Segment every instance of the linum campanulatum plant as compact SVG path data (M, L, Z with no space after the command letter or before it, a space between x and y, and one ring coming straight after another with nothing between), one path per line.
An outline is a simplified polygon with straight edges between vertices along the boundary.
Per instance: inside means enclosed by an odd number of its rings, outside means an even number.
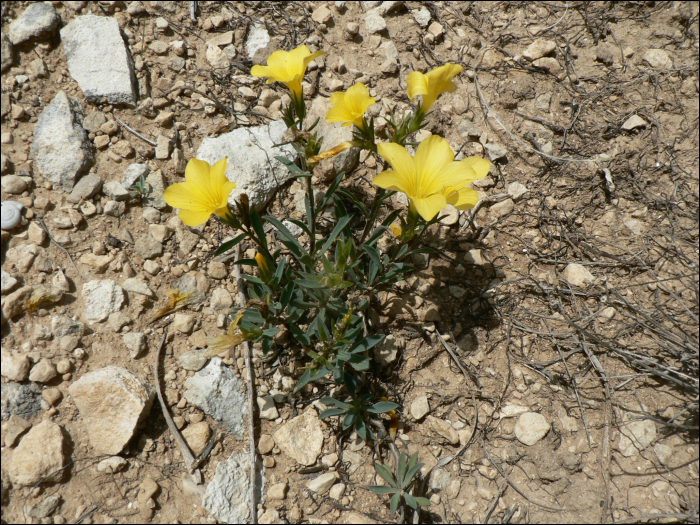
M253 66L252 75L284 84L290 90L291 104L283 110L283 118L290 131L290 144L296 152L295 158L275 157L306 184L306 221L290 219L303 233L297 238L282 222L282 217L260 214L250 206L245 194L232 204L227 198L235 185L225 177L226 158L213 165L193 158L187 166L185 183L172 185L165 193L165 201L179 211L183 223L193 226L207 221L214 213L236 233L233 239L218 246L217 255L246 240L256 245L256 258L238 260L237 264L258 268L257 275L244 274L249 300L245 308L233 308L228 333L210 338L210 355L224 351L246 340L261 343L264 353L285 351L295 344L305 355L304 370L294 391L322 378L331 377L337 386L334 396L322 399L330 408L323 417L342 417L342 430L356 429L366 439L377 438L369 427L374 425L380 439L389 439L380 420L373 419L373 414L395 413L396 403L381 401L383 387L367 379L372 357L371 349L382 341L385 335L373 333L364 316L378 292L387 290L414 269L408 262L413 254L433 251L418 244L427 227L440 220L440 213L449 203L459 209L471 209L477 202L476 192L466 185L487 175L491 165L484 158L472 157L457 161L446 139L433 135L419 144L413 157L406 148L408 137L424 127L432 105L442 93L457 89L451 79L462 71L461 65L447 64L427 73L412 72L408 78L408 97L418 104L399 118L392 112L388 119L388 136L385 142L377 142L373 119L365 113L375 102L363 84L356 84L343 93L333 93L326 121L353 128L353 140L325 148L312 125L305 126L306 105L301 83L309 63L324 53L301 46L291 51L275 51L264 65ZM333 180L320 202L316 202L312 178L313 166L353 146L362 149L365 157L376 153L383 162L383 170L371 181L377 190L369 206L340 186L347 174L341 173ZM406 193L409 208L382 215L382 205L394 192ZM422 500L416 502L406 490L404 479L395 487L411 507L427 504ZM323 214L324 226L333 216L329 234L317 235L319 216L329 208L333 214ZM285 327L293 340L279 349L274 337ZM269 242L264 226L271 225L277 230L278 242ZM351 228L351 221L356 218L365 224L362 229ZM414 471L418 457L403 461ZM377 243L384 236L389 242ZM346 203L353 203L351 212Z

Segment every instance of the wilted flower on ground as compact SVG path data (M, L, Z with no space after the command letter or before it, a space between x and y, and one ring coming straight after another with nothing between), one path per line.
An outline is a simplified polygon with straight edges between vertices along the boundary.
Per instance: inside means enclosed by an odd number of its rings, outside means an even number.
M407 93L412 102L417 95L423 95L421 109L424 113L428 111L439 95L445 92L454 92L457 86L450 80L463 70L462 66L448 63L430 71L426 74L416 71L411 72L407 79L408 88Z
M212 337L208 337L206 340L208 347L205 353L208 356L212 356L220 354L233 348L245 340L245 336L241 333L235 334L238 323L242 317L242 314L238 314L234 320L230 325L227 334L220 335Z
M282 50L276 51L269 56L267 62L267 66L255 65L251 70L251 74L256 77L269 77L266 83L280 82L286 85L290 90L294 99L298 101L303 98L302 84L302 80L309 63L316 58L326 54L322 51L318 51L312 54L306 45L302 45L289 52Z
M342 127L349 126L353 124L359 128L363 128L363 117L366 110L376 102L374 98L370 96L366 86L362 83L356 83L344 93L332 93L330 100L332 108L326 113L326 122L343 122Z
M174 208L180 208L178 216L187 226L195 226L205 223L213 213L223 217L228 213L228 198L231 192L237 185L226 178L225 174L227 163L226 157L212 166L208 162L197 159L191 159L186 168L185 176L186 182L173 184L166 189L163 196L166 203Z
M473 157L458 162L454 161L454 154L445 138L433 135L419 144L415 157L411 157L406 148L394 143L381 143L377 145L379 155L391 164L393 169L384 171L375 177L372 184L385 189L400 191L406 194L410 201L410 205L426 220L430 221L449 203L461 209L469 208L471 194L465 186L487 174L490 164L484 159Z
M179 289L175 288L168 291L167 294L169 298L168 304L162 309L161 309L154 314L150 322L152 322L173 312L181 309L194 300L193 293L182 293Z

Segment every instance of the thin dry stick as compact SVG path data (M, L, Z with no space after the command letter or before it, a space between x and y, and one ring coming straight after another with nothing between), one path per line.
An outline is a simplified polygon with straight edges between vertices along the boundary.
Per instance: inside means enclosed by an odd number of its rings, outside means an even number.
M175 440L187 467L190 472L195 464L195 457L184 439L180 433L170 415L162 394L159 378L159 368L160 356L165 344L169 327L165 326L163 336L155 356L154 370L156 390L159 401L161 405L162 412L165 418L167 425Z
M247 373L247 385L249 409L249 441L251 464L249 495L251 510L251 523L257 523L257 514L256 491L257 480L255 435L254 416L255 398L254 391L255 384L254 379L254 372L250 345L248 341L243 341L244 354ZM244 282L241 276L240 265L234 263L234 273L238 290L237 298L240 308L245 308L247 303L244 290ZM236 247L236 262L241 258L240 243Z
M37 217L37 219L49 238L51 242L55 245L66 254L72 265L79 275L78 269L73 260L69 252L59 243L52 237L42 218Z
M149 144L154 147L156 147L157 143L147 138L130 127L114 115L115 120L122 126L130 132L136 136Z

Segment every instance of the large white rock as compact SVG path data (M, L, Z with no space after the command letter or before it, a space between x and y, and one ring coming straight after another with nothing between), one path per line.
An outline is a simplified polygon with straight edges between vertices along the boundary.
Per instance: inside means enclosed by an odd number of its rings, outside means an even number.
M208 484L202 500L202 506L218 520L223 523L248 523L250 515L250 504L248 498L250 475L249 477L250 462L248 453L234 453L226 460L218 463L213 479Z
M226 177L237 184L237 188L232 191L228 201L232 206L242 193L246 193L252 205L258 210L262 210L278 188L291 178L292 174L282 163L275 159L276 156L285 156L293 159L293 149L288 146L273 149L274 145L283 142L282 137L287 128L283 121L276 121L264 126L239 128L229 133L214 137L204 138L195 157L213 164L228 156Z
M94 280L84 284L82 290L83 297L85 302L85 317L90 322L97 322L104 321L112 313L119 311L124 301L124 293L121 287L114 280Z
M270 41L270 36L265 27L260 24L254 24L249 33L246 43L246 48L249 58L253 59L257 51L266 47Z
M30 5L15 21L11 23L8 32L8 36L13 45L20 44L31 39L34 39L51 33L58 27L61 21L61 16L52 5L42 2L35 2Z
M29 431L22 439L20 443L14 451L8 472L12 484L16 486L30 486L44 480L45 476L52 476L50 481L60 481L63 477L65 471L61 468L67 463L64 454L64 435L61 427L49 420L44 420Z
M85 114L80 101L60 91L40 115L34 129L34 139L32 143L32 155L41 174L54 184L54 188L70 192L79 176L91 163L93 159L92 147L82 123Z
M195 405L206 413L218 420L226 431L231 433L235 438L241 440L245 431L247 409L244 384L235 376L233 371L223 366L221 358L212 358L208 365L186 380L185 385L187 389L185 397L189 403Z
M313 409L309 409L299 416L291 420L278 429L273 435L275 442L285 454L300 464L308 466L315 463L322 450L324 439L320 421L316 413Z
M121 367L109 366L84 375L69 387L69 392L79 411L91 443L97 452L112 455L119 454L132 438L138 425L147 417L155 396L155 391L146 381Z
M115 18L102 16L86 15L77 18L64 27L60 32L70 74L77 81L85 96L89 101L98 103L103 97L111 104L124 104L135 105L138 99L138 91L133 62L121 33L119 24Z

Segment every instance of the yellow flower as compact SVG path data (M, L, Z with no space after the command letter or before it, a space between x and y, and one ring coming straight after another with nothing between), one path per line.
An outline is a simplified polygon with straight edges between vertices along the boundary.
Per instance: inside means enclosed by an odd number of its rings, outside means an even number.
M375 99L369 96L369 92L363 83L357 83L349 88L346 93L332 93L330 100L332 107L327 113L326 118L326 122L343 122L342 127L349 126L353 124L359 128L362 127L363 116L366 110L371 106L375 104Z
M333 148L320 153L317 155L309 158L307 161L308 165L314 166L323 160L332 158L336 156L342 152L353 147L359 147L363 145L359 142L353 141L346 141Z
M286 85L292 93L293 98L300 101L303 96L302 85L302 79L310 62L316 58L325 54L322 50L312 54L306 45L302 45L289 52L282 50L276 51L269 56L267 62L267 66L255 65L251 70L251 74L256 77L269 77L266 83L280 82Z
M185 175L186 182L173 184L164 191L164 199L169 206L180 209L179 216L183 223L189 226L195 226L205 223L213 213L223 217L228 211L228 197L232 190L238 186L234 183L229 181L225 175L227 164L227 157L212 166L207 162L197 159L191 159L187 165Z
M417 95L423 95L421 108L424 113L428 111L440 94L447 92L453 93L458 87L450 80L463 70L462 66L448 63L425 74L415 71L411 72L407 79L408 88L407 93L412 102Z
M472 201L470 192L464 187L487 174L490 164L486 160L473 157L458 162L454 161L454 154L445 138L434 135L423 141L418 147L415 157L411 157L406 148L394 143L381 143L377 145L379 155L391 164L393 169L384 171L375 177L372 184L385 189L400 191L406 194L412 207L426 220L430 221L449 203L461 209L469 208Z

